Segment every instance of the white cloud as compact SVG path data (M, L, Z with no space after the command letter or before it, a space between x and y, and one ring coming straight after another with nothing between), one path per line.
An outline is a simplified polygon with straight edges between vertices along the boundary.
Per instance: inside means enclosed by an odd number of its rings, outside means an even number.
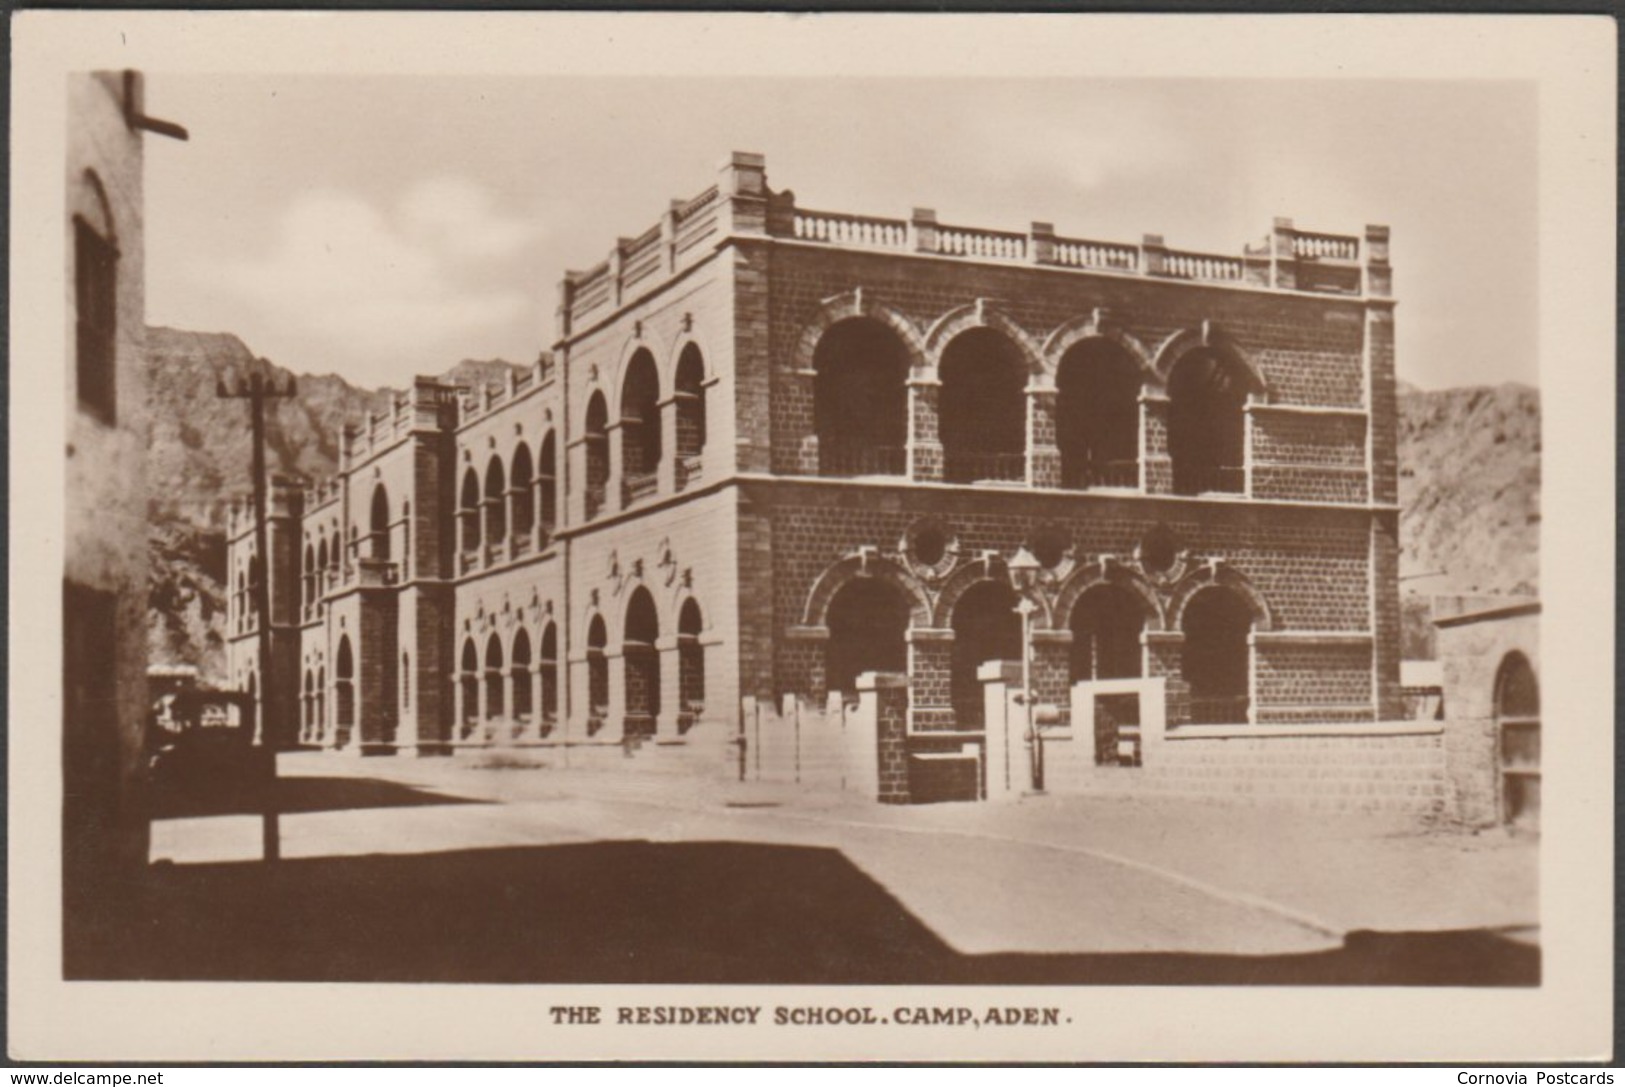
M204 273L208 285L247 305L274 337L313 346L325 359L287 359L292 365L332 366L367 381L395 378L406 368L440 367L512 339L513 326L528 319L541 304L515 286L488 287L480 283L503 282L502 267L539 236L541 227L498 214L489 193L467 181L444 179L417 184L388 212L353 195L330 191L302 193L278 218L273 245L263 254L229 261ZM518 285L524 277L513 275L506 282Z

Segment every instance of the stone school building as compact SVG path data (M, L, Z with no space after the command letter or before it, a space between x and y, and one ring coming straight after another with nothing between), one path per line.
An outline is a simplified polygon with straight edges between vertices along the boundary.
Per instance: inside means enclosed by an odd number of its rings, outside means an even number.
M770 184L762 156L735 152L712 184L613 245L603 263L563 276L552 351L498 388L455 388L423 380L343 437L339 474L307 490L280 482L269 499L271 677L257 676L253 511L240 506L230 519L230 668L244 689L280 685L287 740L359 753L442 753L472 746L529 745L633 767L840 784L893 803L1047 788L1281 792L1425 808L1442 796L1439 723L1399 723L1394 307L1386 227L1345 235L1303 231L1285 218L1234 256L1181 251L1148 233L1137 244L1066 237L1042 221L1020 231L953 225L920 208L904 219L812 210Z

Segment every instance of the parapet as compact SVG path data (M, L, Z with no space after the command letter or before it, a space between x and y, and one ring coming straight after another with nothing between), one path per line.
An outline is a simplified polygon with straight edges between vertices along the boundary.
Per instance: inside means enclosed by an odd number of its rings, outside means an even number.
M730 237L757 235L799 244L946 257L967 261L1037 266L1103 274L1234 285L1251 288L1385 299L1392 294L1388 226L1368 224L1362 236L1299 230L1289 218L1278 218L1262 241L1244 246L1238 255L1205 253L1169 247L1159 234L1145 234L1139 243L1106 241L1059 235L1051 222L1034 221L1020 231L940 223L931 208L915 208L907 219L801 208L792 191L774 192L768 187L764 155L736 151L721 164L719 181L691 198L675 200L657 223L633 236L619 238L605 260L586 270L567 271L561 283L557 319L561 338L591 325L698 262Z

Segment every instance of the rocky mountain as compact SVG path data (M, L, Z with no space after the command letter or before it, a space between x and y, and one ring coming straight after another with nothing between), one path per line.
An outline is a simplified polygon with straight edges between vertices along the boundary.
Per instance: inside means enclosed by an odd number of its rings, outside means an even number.
M1536 594L1539 586L1540 473L1541 469L1540 400L1538 390L1518 384L1426 391L1401 384L1399 418L1401 587L1406 616L1406 656L1432 657L1432 634L1428 601L1433 594Z
M1540 449L1539 392L1519 384L1427 391L1401 385L1399 422L1402 573L1406 618L1405 656L1431 656L1428 597L1436 593L1529 593L1538 589ZM208 681L223 681L224 578L223 497L249 493L250 440L247 402L215 395L219 378L238 380L257 369L283 387L291 374L259 361L236 335L148 329L147 374L151 421L148 474L151 575L149 649L152 662L198 664ZM297 375L297 396L276 401L268 413L268 465L271 471L317 480L336 470L340 428L387 404L390 390L358 389L337 375ZM499 360L462 360L440 379L468 385L499 383L514 364Z
M285 388L293 373L262 361L235 335L152 327L147 330L146 375L150 421L147 475L151 564L149 580L149 658L153 663L196 664L207 682L224 681L225 564L224 499L250 492L251 437L248 401L217 396L217 383L237 384L256 371L277 388ZM388 405L391 390L358 389L340 376L299 374L295 396L270 402L267 409L267 464L269 472L315 480L336 471L342 426ZM512 365L502 360L463 360L439 378L453 383L473 385L500 382Z

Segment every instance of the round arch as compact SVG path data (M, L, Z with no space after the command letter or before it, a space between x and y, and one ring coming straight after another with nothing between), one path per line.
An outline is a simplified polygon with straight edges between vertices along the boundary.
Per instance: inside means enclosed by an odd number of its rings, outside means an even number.
M1151 365L1156 381L1165 388L1175 365L1186 355L1199 350L1206 350L1238 368L1244 375L1250 392L1267 400L1272 392L1261 371L1228 333L1207 321L1198 329L1185 328L1172 333L1156 348Z
M983 329L1000 333L1016 346L1025 375L1031 376L1044 373L1043 350L1036 338L1000 308L982 299L948 311L931 324L923 339L923 355L925 368L931 375L940 377L943 352L961 335L972 330Z
M891 582L906 594L910 602L910 625L919 629L931 626L932 608L929 594L917 578L893 560L872 555L866 563L863 555L852 555L835 562L825 569L813 583L803 610L803 626L822 627L826 625L829 605L835 594L848 582L857 578L872 577Z
M979 584L991 582L1010 588L1006 565L1003 560L984 557L962 565L945 581L938 594L933 625L939 628L949 628L961 598ZM1053 627L1054 614L1053 603L1043 594L1035 594L1035 600L1041 607L1035 618L1035 627L1042 629Z
M1163 603L1149 581L1134 571L1117 563L1090 562L1074 570L1062 584L1055 597L1053 616L1058 627L1070 628L1073 609L1084 594L1099 586L1112 586L1134 594L1146 610L1148 630L1167 630L1167 618Z
M1270 631L1274 629L1273 615L1267 601L1244 574L1225 563L1210 562L1188 576L1176 587L1165 611L1165 629L1174 630L1182 629L1185 610L1192 598L1205 587L1221 587L1229 589L1245 601L1252 615L1252 626L1255 631Z
M827 331L838 323L853 318L869 318L889 327L901 340L909 358L910 371L919 371L925 368L923 337L917 325L898 310L875 300L859 288L823 302L803 329L798 340L793 361L794 369L801 372L812 372L817 347Z
M1047 335L1039 351L1046 371L1057 375L1061 361L1073 347L1091 340L1101 340L1112 344L1121 349L1137 367L1144 383L1162 384L1151 353L1137 338L1121 330L1115 323L1103 322L1095 315L1072 319Z

